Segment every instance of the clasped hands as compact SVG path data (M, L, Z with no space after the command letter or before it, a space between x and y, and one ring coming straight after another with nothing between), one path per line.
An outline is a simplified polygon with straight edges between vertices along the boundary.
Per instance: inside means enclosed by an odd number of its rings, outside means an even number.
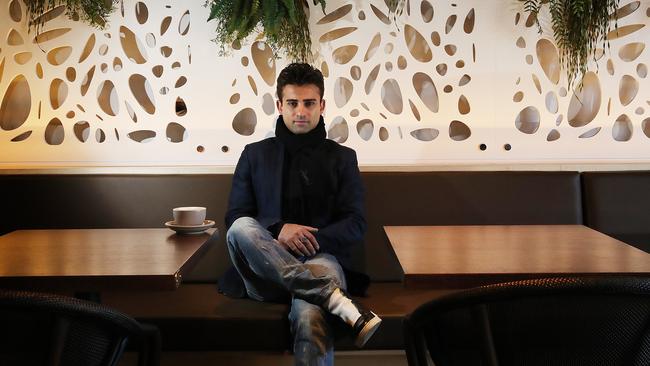
M277 240L284 248L295 254L302 256L313 256L320 248L318 243L313 233L317 232L319 229L308 226L288 223L285 223L282 227Z

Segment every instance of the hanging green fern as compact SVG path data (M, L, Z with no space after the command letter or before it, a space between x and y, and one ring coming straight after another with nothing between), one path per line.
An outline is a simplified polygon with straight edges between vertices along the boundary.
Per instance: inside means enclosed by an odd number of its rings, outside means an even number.
M574 82L581 79L588 69L588 61L596 59L596 50L601 44L604 50L610 48L606 36L610 32L612 19L614 19L614 25L617 29L616 14L620 0L522 0L524 4L524 9L535 18L540 34L542 29L538 19L538 15L544 5L548 5L551 17L551 21L554 39L559 49L560 62L567 75L568 88L571 88Z
M273 50L276 57L283 51L293 61L309 62L312 58L311 47L311 38L308 21L307 12L309 4L304 0L208 0L205 5L211 9L208 21L213 19L217 21L214 41L221 46L220 55L228 54L229 47L236 41L241 43L252 34L261 33L266 37L266 42ZM313 0L314 4L320 4L324 13L325 10L325 0Z
M118 0L25 0L26 10L29 20L29 29L35 29L39 32L43 25L47 20L43 15L48 11L61 5L65 5L67 14L70 18L78 18L94 27L104 28L106 21L114 9Z

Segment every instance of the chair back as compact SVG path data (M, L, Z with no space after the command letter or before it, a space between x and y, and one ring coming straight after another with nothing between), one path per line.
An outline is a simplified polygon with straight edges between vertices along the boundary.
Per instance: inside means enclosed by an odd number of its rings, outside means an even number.
M572 277L529 280L485 286L456 293L422 304L404 320L406 351L409 365L427 365L429 355L436 366L465 365L479 366L532 365L650 365L650 279L625 277L589 278Z
M129 338L140 338L143 334L140 324L129 316L99 304L63 296L22 291L0 290L0 365L100 366L109 366L116 365Z

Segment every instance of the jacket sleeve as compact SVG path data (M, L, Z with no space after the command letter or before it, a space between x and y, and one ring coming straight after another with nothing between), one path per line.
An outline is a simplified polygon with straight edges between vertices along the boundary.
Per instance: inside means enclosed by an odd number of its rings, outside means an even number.
M339 180L338 192L334 204L335 213L333 222L325 227L320 228L315 236L320 246L320 251L333 254L341 253L349 251L346 247L361 242L364 237L367 225L364 212L364 189L359 170L355 151L351 151L349 156L344 160L342 169Z
M251 173L251 169L249 157L249 150L247 145L242 153L239 160L233 175L232 187L229 198L228 207L225 218L226 228L229 229L233 222L239 218L244 216L253 217L257 216L257 208Z

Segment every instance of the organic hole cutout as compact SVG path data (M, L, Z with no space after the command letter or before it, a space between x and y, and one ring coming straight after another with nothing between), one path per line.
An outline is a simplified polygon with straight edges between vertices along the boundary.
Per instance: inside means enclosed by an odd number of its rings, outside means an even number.
M221 151L224 153L227 153L229 151L229 147L225 145L221 147Z
M11 81L4 94L2 102L0 106L0 127L4 130L13 130L23 125L29 115L31 108L31 94L29 84L24 76L20 74Z
M129 103L125 99L125 105L129 116L135 124L138 120L136 113L135 112Z
M24 44L24 41L21 35L15 29L11 29L7 37L7 41L6 41L9 46L16 46Z
M247 65L248 67L249 61L248 57L244 56L241 59L241 64L246 67Z
M89 70L86 75L82 81L80 89L82 97L83 96L85 96L91 84L94 74L95 70L95 66L92 66Z
M20 3L20 1L16 0L12 0L10 3L9 8L9 12L11 19L15 22L21 22L22 18L22 11Z
M31 130L20 134L11 139L11 142L20 142L25 140L30 137L33 131Z
M384 127L383 126L379 129L379 133L378 133L380 141L385 141L389 138L389 134L388 130Z
M143 76L139 74L134 74L129 77L129 86L132 93L135 98L143 109L149 114L155 114L155 104L153 96L153 92L149 83L147 79Z
M160 34L161 36L165 34L171 24L172 18L171 16L166 16L161 22Z
M636 69L637 73L637 75L641 78L646 78L646 77L648 73L648 69L646 65L642 63L638 64Z
M407 24L406 24L404 28L404 35L407 46L409 51L414 58L419 61L424 63L428 62L432 60L432 52L425 38L413 27Z
M135 6L135 10L136 18L139 24L145 24L148 19L149 14L147 6L142 2L138 2Z
M147 55L144 47L137 36L129 29L124 26L120 26L120 41L122 48L128 59L138 64L142 64L146 62Z
M549 142L555 141L559 139L560 137L560 133L558 130L554 129L548 133L546 140Z
M68 67L66 70L66 77L68 81L73 82L76 78L76 70L72 67Z
M465 140L471 136L471 131L469 127L464 123L460 121L455 120L450 123L449 128L449 135L452 140L457 141L461 141Z
M401 91L399 87L397 80L391 78L386 80L382 86L381 93L381 99L384 106L388 111L394 114L400 114L403 109L403 101Z
M620 19L631 14L638 9L640 5L640 1L633 1L628 4L616 10L616 17L612 17L615 19Z
M407 66L407 61L405 57L400 55L398 58L397 65L400 70L404 70Z
M184 76L180 76L176 82L175 84L175 88L179 88L183 86L187 83L187 78Z
M83 143L87 141L89 137L90 133L90 126L88 122L86 121L79 121L74 125L73 130L75 136L79 141Z
M187 108L186 104L182 98L178 97L176 100L175 105L175 112L177 116L185 116L187 113Z
M371 9L377 18L382 22L387 25L391 24L390 23L390 20L386 14L385 14L380 10L372 4L370 4L371 8Z
M612 136L615 141L623 142L628 141L631 139L633 131L632 123L630 119L626 114L623 114L618 117L613 126L612 132Z
M516 44L516 45L518 48L522 48L522 49L526 47L526 43L524 38L521 36L517 39Z
M156 132L151 130L137 130L139 131L134 131L127 134L128 137L132 140L141 143L146 143L151 141L155 138L156 134Z
M545 98L545 103L546 107L549 112L554 114L558 112L559 106L558 99L556 95L553 91L549 91L551 92L548 92Z
M361 68L359 66L353 65L350 70L350 74L353 80L358 80L361 78L362 74Z
M391 62L387 62L386 61L385 66L386 71L391 72L393 68L393 66Z
M448 69L447 65L445 63L441 63L436 66L436 70L437 72L440 76L444 76L447 73Z
M102 143L106 140L106 136L103 130L101 129L97 129L95 134L95 138L98 143Z
M119 58L115 57L113 61L113 67L114 71L121 71L123 66L122 63L122 62Z
M466 85L471 81L471 77L467 74L465 74L460 78L459 83L459 87L462 86Z
M465 115L469 113L471 109L469 102L465 96L462 94L459 98L458 103L458 109L460 113L460 114Z
M271 94L269 93L265 93L263 97L263 103L262 108L265 114L270 115L274 114L275 108L275 102Z
M165 95L169 92L169 88L167 87L162 87L159 91L159 92L161 95Z
M164 70L162 65L157 65L153 67L152 70L153 75L158 78L162 76Z
M156 46L156 39L154 34L152 33L147 33L145 37L145 41L148 47L153 48Z
M556 126L559 126L563 120L563 115L561 114L559 114L556 119Z
M640 42L636 42L634 43L630 43L624 46L619 49L619 56L622 60L626 62L630 62L636 60L643 51L645 47L645 44Z
M108 65L106 63L102 63L100 67L100 69L102 73L106 73L108 69Z
M582 127L593 121L600 109L601 103L601 89L597 75L593 72L589 71L585 75L582 81L582 90L578 92L571 97L567 114L567 118L570 126L575 127Z
M324 33L319 39L320 42L323 43L329 42L338 39L347 35L357 30L357 27L342 27L344 28L340 28Z
M347 45L338 48L334 50L332 55L335 62L339 64L346 64L352 60L356 54L358 50L358 46L354 45Z
M329 13L318 21L317 24L324 24L334 22L348 14L352 8L352 4L348 4L340 7L337 9Z
M275 59L273 55L273 51L265 42L257 41L252 44L251 49L251 55L254 64L259 74L268 86L273 86L276 80L276 68Z
M71 110L66 113L66 118L71 119L75 117L76 113L73 111Z
M458 60L455 65L457 69L458 67L459 69L464 67L465 66L465 62L462 60Z
M252 135L255 131L257 120L255 111L251 108L244 108L237 113L233 119L232 126L235 131L239 134L244 136L248 136Z
M554 44L550 41L546 39L540 39L537 43L536 48L537 58L545 74L549 80L555 84L558 84L560 77L561 64L560 63L558 51Z
M181 65L180 62L173 62L171 68L174 70L179 69Z
M532 65L533 63L533 56L531 55L526 55L525 58L527 64Z
M66 12L66 5L60 5L48 10L34 20L33 24L44 24L61 15Z
M104 44L100 46L98 51L99 55L101 55L103 56L107 54L108 50L109 49L107 44Z
M363 119L357 123L356 129L358 134L362 139L366 141L370 140L373 134L374 130L374 123L369 119Z
M43 69L41 64L39 63L37 63L36 66L36 74L39 79L42 79L44 74L43 73ZM2 67L4 64L4 60L3 58L2 65L0 65L0 69L2 69Z
M238 103L240 99L240 94L238 93L232 94L229 100L230 104L234 104Z
M458 17L454 14L450 16L449 16L446 22L445 27L445 34L449 34L452 30L456 22L457 18Z
M372 91L380 70L380 65L376 65L373 69L369 74L367 80L366 78L365 87L365 93L368 95Z
M418 129L410 132L410 135L416 139L420 141L422 141L426 142L431 141L438 137L439 133L440 132L436 129L432 128L421 128L423 129Z
M109 80L105 80L98 86L97 99L98 103L103 111L107 114L112 116L116 116L119 111L119 101L116 89L113 83Z
M166 136L167 140L173 143L178 143L184 141L186 134L186 128L176 122L172 122L167 125L166 132Z
M47 59L49 63L56 66L60 65L66 61L70 55L72 51L72 47L68 46L61 47L55 48L49 51L47 55Z
M539 79L535 74L532 74L532 79L536 89L540 95L542 93L540 80Z
M432 5L426 0L423 0L420 7L420 11L423 19L425 23L430 23L433 18L434 14L434 10Z
M167 58L172 55L173 49L170 47L166 46L162 46L160 50L161 50L161 55L162 53L163 57Z
M635 78L630 75L623 75L620 81L619 86L619 98L622 105L626 106L632 102L636 96L638 92L639 88L639 83Z
M535 133L538 129L540 125L540 116L539 112L536 107L532 106L528 106L521 110L517 116L515 121L515 125L518 130L522 132L527 134L531 134Z
M56 78L51 82L50 89L50 101L51 105L54 110L58 109L65 101L67 97L68 93L68 89L67 85L63 80Z
M359 11L358 16L359 20L363 20L362 21L366 19L365 13L363 11Z
M196 147L196 151L201 153L205 151L205 147L204 147L200 145Z
M473 32L475 20L475 12L473 7L468 13L466 16L463 27L465 33L469 34Z
M323 61L321 64L321 71L324 77L328 77L329 75L329 68L327 62Z
M590 138L595 136L601 129L601 127L595 127L597 128L593 128L578 136L578 138Z
M340 77L335 80L334 86L334 97L335 103L338 108L341 108L347 104L351 97L353 93L353 85L351 81L344 77Z
M89 36L89 37L79 58L79 63L83 62L91 53L94 47L96 39L95 40L95 35L94 33Z
M45 140L47 144L52 145L60 145L64 140L65 136L65 132L63 126L61 122L58 118L53 118L46 127L45 132Z
M418 72L413 75L412 79L412 83L417 94L428 109L435 113L438 112L439 106L439 100L437 91L433 81L429 75L421 72Z
M190 13L188 9L180 18L178 30L180 35L184 36L185 35L189 32L190 26Z
M328 138L332 140L342 144L342 143L346 142L349 136L349 128L346 120L342 116L337 116L330 125L328 132Z
M417 121L420 121L421 119L420 113L414 103L409 99L409 105L412 112Z
M249 75L248 77L248 81L250 86L252 90L256 96L258 95L258 91L257 86L252 76Z
M441 40L440 36L438 32L434 31L431 35L431 40L434 46L435 45L436 47L441 45Z
M615 72L614 67L614 63L613 63L612 59L608 59L607 64L607 70L610 75L614 75Z
M364 61L367 61L375 54L379 47L381 40L381 35L380 33L376 33L369 45L364 57Z
M446 45L444 47L445 52L450 56L452 56L456 53L457 49L458 48L454 45L450 44Z
M390 55L392 53L394 46L393 44L389 42L385 45L384 50L387 55Z
M611 31L606 35L606 39L610 41L620 38L624 37L641 29L646 25L643 24L630 24L632 25L619 26L618 28Z

